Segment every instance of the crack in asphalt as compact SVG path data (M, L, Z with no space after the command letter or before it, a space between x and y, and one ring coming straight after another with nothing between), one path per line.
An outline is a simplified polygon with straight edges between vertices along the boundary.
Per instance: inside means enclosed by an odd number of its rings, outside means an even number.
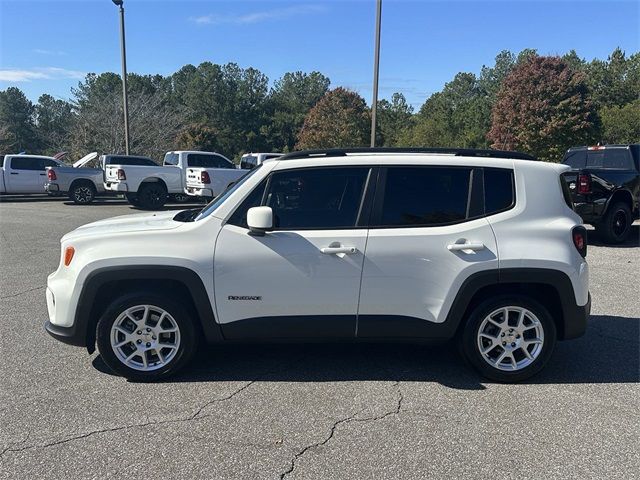
M18 452L35 449L42 449L60 445L77 440L84 439L97 434L115 432L135 428L141 428L149 426L188 422L196 420L200 420L212 416L207 414L199 415L204 409L213 404L230 400L256 382L258 380L253 380L246 383L241 387L237 389L227 396L208 401L202 406L195 413L184 418L178 418L127 425L108 428L91 431L86 433L38 445L30 445L25 447L15 448L24 443L29 438L29 434L22 441L9 446L3 449L0 453L0 460L8 453Z
M32 292L38 290L46 288L46 285L42 285L44 286L40 286L32 288L13 294L0 297L0 300L20 296L26 293Z
M341 419L334 422L327 437L323 440L306 446L294 455L290 462L289 468L280 474L279 479L283 480L295 470L297 460L301 458L304 454L310 450L327 444L334 436L338 426L345 423L357 422L368 423L378 421L393 415L398 415L402 409L402 404L404 397L400 388L400 381L396 381L394 384L397 392L397 401L394 409L377 416L361 418L357 418L357 416L361 411L355 413L347 417Z

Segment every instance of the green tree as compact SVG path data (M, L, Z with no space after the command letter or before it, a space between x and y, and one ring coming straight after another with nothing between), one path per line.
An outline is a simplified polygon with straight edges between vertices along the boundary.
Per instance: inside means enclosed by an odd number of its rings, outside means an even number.
M49 154L54 154L61 151L67 151L71 149L71 132L74 120L73 105L67 101L56 99L46 93L39 97L35 110L37 133L41 147L44 153Z
M370 129L370 112L364 99L356 93L343 88L339 87L326 93L308 113L298 138L297 149L304 149L365 146L369 143Z
M640 52L627 58L625 52L618 48L612 52L606 61L596 59L586 66L586 77L588 85L593 94L593 98L597 107L623 106L640 98Z
M38 152L39 148L34 121L35 108L31 101L30 102L21 90L15 87L10 87L5 90L0 92L0 129L2 134L0 137L0 151L6 153L17 153L21 151L26 151L30 153Z
M274 82L274 86L269 94L268 109L268 120L262 131L273 151L291 151L295 146L298 134L309 111L327 92L330 84L330 79L316 71L309 74L299 71L287 73Z
M384 99L378 102L377 117L378 129L382 137L382 146L398 146L402 134L412 126L413 107L407 103L406 99L402 93L394 93L390 101Z
M574 145L583 145L594 141L598 135L598 120L589 97L584 74L573 70L565 61L558 57L548 57L532 56L514 68L504 81L492 111L492 126L487 138L492 142L492 147L502 149L517 149L532 153L546 161L559 161L566 149Z
M607 143L616 143L620 144L635 143L640 143L640 100L636 100L621 107L615 106L606 107L601 110L601 114L603 127L603 141Z

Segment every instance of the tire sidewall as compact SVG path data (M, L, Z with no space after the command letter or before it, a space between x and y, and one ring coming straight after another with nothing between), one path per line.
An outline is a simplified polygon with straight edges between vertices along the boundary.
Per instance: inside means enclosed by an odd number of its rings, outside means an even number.
M624 242L628 236L631 230L632 218L631 212L627 204L622 202L617 202L609 208L605 217L602 227L604 238L606 242L616 244ZM614 225L614 218L618 212L623 212L625 216L627 227L624 233L620 236L615 235L613 231Z
M509 383L521 381L531 377L540 371L548 361L553 352L557 336L555 323L551 315L545 307L537 301L525 296L517 295L506 295L487 300L479 305L471 314L462 332L460 340L460 348L465 358L480 374L489 379L500 382ZM542 350L533 363L523 369L513 372L498 370L485 361L477 347L477 334L484 318L490 313L504 306L516 306L525 308L535 314L542 325L544 333L544 341Z
M137 200L140 207L146 209L158 209L163 207L167 200L167 189L157 182L153 182L141 185L138 191ZM152 199L152 193L155 189L158 192L161 198L158 202Z
M95 196L95 188L88 184L82 183L74 186L71 192L71 197L75 204L88 204L92 202ZM77 196L77 191L81 188L88 188L91 193L89 198L85 201L79 200Z
M179 303L169 298L164 298L156 294L146 294L133 294L121 297L113 302L98 321L96 335L98 349L105 363L116 373L130 380L148 382L166 379L181 370L193 357L197 346L195 330L193 320L186 309ZM168 311L176 322L180 330L180 345L176 354L168 365L156 370L145 372L128 367L119 360L111 345L111 327L120 314L130 307L143 304L153 305Z

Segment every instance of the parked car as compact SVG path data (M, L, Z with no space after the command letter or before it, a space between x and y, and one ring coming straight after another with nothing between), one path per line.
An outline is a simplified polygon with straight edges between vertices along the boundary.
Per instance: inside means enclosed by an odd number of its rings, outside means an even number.
M494 380L509 382L526 379L540 370L549 358L556 342L584 334L590 309L586 232L562 189L561 176L569 167L528 160L532 157L514 152L425 149L350 149L292 153L257 167L205 208L119 217L84 225L61 238L61 263L47 281L48 332L61 341L94 351L96 343L106 364L125 377L144 381L161 379L177 372L192 359L200 338L215 343L247 341L365 341L432 342L456 338L463 354L480 373Z
M249 153L242 155L240 163L240 169L248 169L250 170L260 165L266 160L270 159L277 158L283 155L282 153Z
M190 196L201 197L205 198L209 200L219 195L227 188L247 173L247 170L241 170L236 168L235 164L225 157L208 155L196 154L189 152L184 152L187 163L185 193Z
M582 218L584 222L593 225L607 243L614 244L624 242L629 236L634 219L640 218L639 198L640 194L640 144L622 145L586 146L570 148L565 155L563 163L571 167L571 171L564 174L577 212Z
M156 162L147 157L126 155L102 155L98 157L98 152L92 152L76 162L71 167L66 166L47 168L47 175L48 181L45 185L45 190L51 194L65 194L77 204L87 204L92 202L97 194L106 194L104 184L105 178L105 166L115 164L122 165L157 166Z
M5 155L0 168L0 194L24 194L45 193L44 186L47 180L46 173L46 167L57 167L63 165L62 162L52 157L33 155L28 155L21 154L17 155Z
M185 192L186 183L187 167L192 166L198 167L222 165L217 168L235 168L232 162L222 155L214 152L184 151L172 151L165 154L163 165L145 166L129 166L114 164L105 166L105 188L112 191L123 192L130 203L145 209L159 209L163 207L170 195L182 200L189 198Z

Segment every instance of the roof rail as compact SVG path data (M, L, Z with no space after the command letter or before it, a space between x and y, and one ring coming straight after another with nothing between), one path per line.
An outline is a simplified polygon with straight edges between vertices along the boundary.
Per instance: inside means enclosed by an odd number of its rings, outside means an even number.
M437 147L431 148L409 147L357 147L353 148L340 148L309 150L299 151L289 153L282 156L277 160L285 160L324 157L337 157L355 153L423 153L446 154L457 156L484 157L512 159L533 160L537 160L534 156L520 152L499 150L456 148L443 148Z

